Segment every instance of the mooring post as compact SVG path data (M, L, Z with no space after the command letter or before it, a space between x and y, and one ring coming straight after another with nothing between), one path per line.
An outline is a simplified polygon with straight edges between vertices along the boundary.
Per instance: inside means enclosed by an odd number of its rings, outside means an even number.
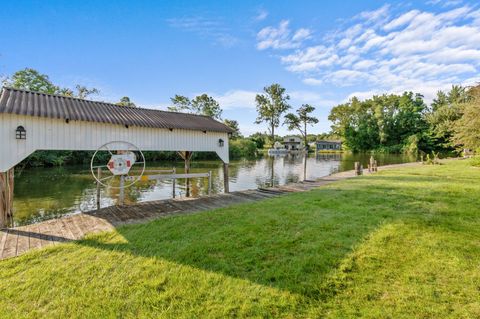
M175 198L176 196L176 178L174 177L172 181L172 198ZM172 170L174 176L176 174L176 170L175 166Z
M212 171L209 171L208 182L208 196L211 196L212 186Z
M377 172L378 171L377 160L374 160L374 171Z
M361 175L361 167L360 162L355 162L354 165L355 175L357 176Z
M96 199L97 209L98 211L101 207L101 203L100 205L101 200L100 195L101 197L101 184L97 181L96 195ZM99 180L101 179L102 171L100 167L98 167L97 170L97 176Z
M229 193L229 176L228 167L229 167L227 163L223 163L223 167L224 181L224 191L225 193Z
M370 172L374 172L375 170L374 168L375 160L373 156L371 156L370 159L368 167L368 171Z

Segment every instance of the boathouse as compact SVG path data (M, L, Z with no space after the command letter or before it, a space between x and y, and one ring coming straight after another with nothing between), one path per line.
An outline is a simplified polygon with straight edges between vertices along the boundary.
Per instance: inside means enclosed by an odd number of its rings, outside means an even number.
M125 141L133 144L143 151L178 151L187 163L190 159L192 152L215 152L224 164L225 191L228 192L229 137L232 131L228 126L207 116L123 106L97 101L93 101L58 95L46 94L3 87L0 94L0 227L4 226L6 214L11 214L13 198L13 167L37 150L55 150L94 151L103 144L113 141Z
M316 148L317 152L320 151L324 151L341 150L342 146L342 142L338 140L318 140L320 141L316 141Z

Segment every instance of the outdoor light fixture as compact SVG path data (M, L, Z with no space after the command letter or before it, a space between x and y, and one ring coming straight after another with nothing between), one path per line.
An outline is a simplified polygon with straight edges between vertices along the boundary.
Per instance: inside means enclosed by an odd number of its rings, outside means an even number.
M219 147L223 147L224 145L224 140L223 139L219 139L218 142Z
M16 129L16 139L18 139L25 140L26 138L26 131L24 127L22 126L18 126Z

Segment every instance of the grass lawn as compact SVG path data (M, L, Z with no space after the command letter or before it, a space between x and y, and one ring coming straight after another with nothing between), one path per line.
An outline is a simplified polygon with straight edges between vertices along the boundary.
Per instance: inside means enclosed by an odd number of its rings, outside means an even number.
M395 169L332 184L318 190L191 215L172 217L145 224L121 227L115 232L92 236L82 241L64 244L30 253L20 257L0 262L0 318L116 318L275 317L299 318L304 317L351 318L480 318L480 168L471 166L469 161L450 161L444 165Z

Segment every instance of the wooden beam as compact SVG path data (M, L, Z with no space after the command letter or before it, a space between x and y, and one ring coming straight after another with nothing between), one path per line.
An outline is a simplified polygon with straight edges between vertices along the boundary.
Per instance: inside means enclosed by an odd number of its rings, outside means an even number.
M14 168L12 168L6 172L0 174L0 228L4 228L8 226L9 220L13 220L13 210L14 188Z
M223 163L224 182L224 191L225 193L229 193L229 171L228 169L229 167L227 163Z

